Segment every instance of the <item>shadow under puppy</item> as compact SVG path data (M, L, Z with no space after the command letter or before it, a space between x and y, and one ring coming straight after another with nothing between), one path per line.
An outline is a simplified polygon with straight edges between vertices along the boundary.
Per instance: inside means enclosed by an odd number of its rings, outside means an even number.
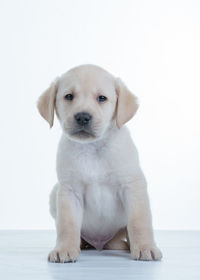
M63 132L58 148L57 157L57 172L58 182L54 187L50 196L50 211L56 222L57 236L56 246L49 254L48 258L49 262L75 262L79 255L82 241L82 247L90 245L98 249L130 249L132 258L136 260L159 260L163 257L155 243L153 235L151 213L147 191L147 186L145 178L139 164L138 155L136 148L125 125L124 124L133 117L137 110L138 106L136 97L131 93L121 80L115 77L98 66L90 65L83 65L72 69L55 80L39 99L38 108L41 116L53 127L54 109L61 125Z

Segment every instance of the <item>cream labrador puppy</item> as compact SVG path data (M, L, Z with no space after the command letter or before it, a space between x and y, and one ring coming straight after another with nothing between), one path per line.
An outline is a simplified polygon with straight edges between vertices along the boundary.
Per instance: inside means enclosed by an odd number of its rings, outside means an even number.
M103 249L130 249L132 258L136 260L160 260L162 255L154 240L151 214L145 177L140 167L136 148L125 125L127 121L131 119L138 109L137 99L129 90L120 79L116 78L101 68L93 65L83 65L72 69L53 82L50 86L40 97L38 103L38 108L41 115L52 128L55 110L63 131L57 154L57 173L58 181L50 195L50 211L56 222L57 236L56 246L50 253L47 259L51 262L75 262L80 254L80 249L90 245L99 250Z

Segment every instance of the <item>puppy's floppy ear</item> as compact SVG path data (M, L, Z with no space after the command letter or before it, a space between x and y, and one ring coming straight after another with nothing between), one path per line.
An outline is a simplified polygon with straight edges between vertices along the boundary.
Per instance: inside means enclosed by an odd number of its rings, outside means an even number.
M54 112L56 96L58 84L58 79L56 79L50 86L39 98L37 105L39 111L42 117L49 123L50 127L50 129L53 125L54 117Z
M132 94L122 81L118 78L115 81L115 86L118 98L117 102L116 115L116 123L118 128L120 129L123 124L124 124L132 118L136 112L138 108L137 97Z

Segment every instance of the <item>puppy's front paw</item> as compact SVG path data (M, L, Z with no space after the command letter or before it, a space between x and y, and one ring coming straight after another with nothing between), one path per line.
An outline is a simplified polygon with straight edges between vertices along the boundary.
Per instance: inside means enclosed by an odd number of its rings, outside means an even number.
M50 252L48 256L48 262L59 263L76 262L80 253L80 249L78 248L56 248Z
M138 245L136 244L131 250L131 257L135 260L149 261L154 260L161 260L162 256L162 254L158 247L156 247L156 245L152 244L154 245Z

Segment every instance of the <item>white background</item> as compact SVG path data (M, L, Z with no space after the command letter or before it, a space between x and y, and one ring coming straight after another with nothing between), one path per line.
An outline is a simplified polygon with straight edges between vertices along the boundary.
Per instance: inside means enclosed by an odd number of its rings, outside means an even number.
M56 181L55 164L56 149L60 134L58 122L51 131L46 123L39 115L36 108L36 100L54 78L74 66L85 63L97 64L123 79L128 86L140 99L140 109L134 119L128 124L135 142L139 150L141 163L148 180L155 229L200 229L200 147L200 33L200 1L169 0L165 1L133 0L62 0L20 0L16 1L0 0L0 17L1 39L0 66L1 87L0 92L1 101L0 118L0 168L1 172L0 191L0 229L49 229L55 226L48 212L48 194Z

